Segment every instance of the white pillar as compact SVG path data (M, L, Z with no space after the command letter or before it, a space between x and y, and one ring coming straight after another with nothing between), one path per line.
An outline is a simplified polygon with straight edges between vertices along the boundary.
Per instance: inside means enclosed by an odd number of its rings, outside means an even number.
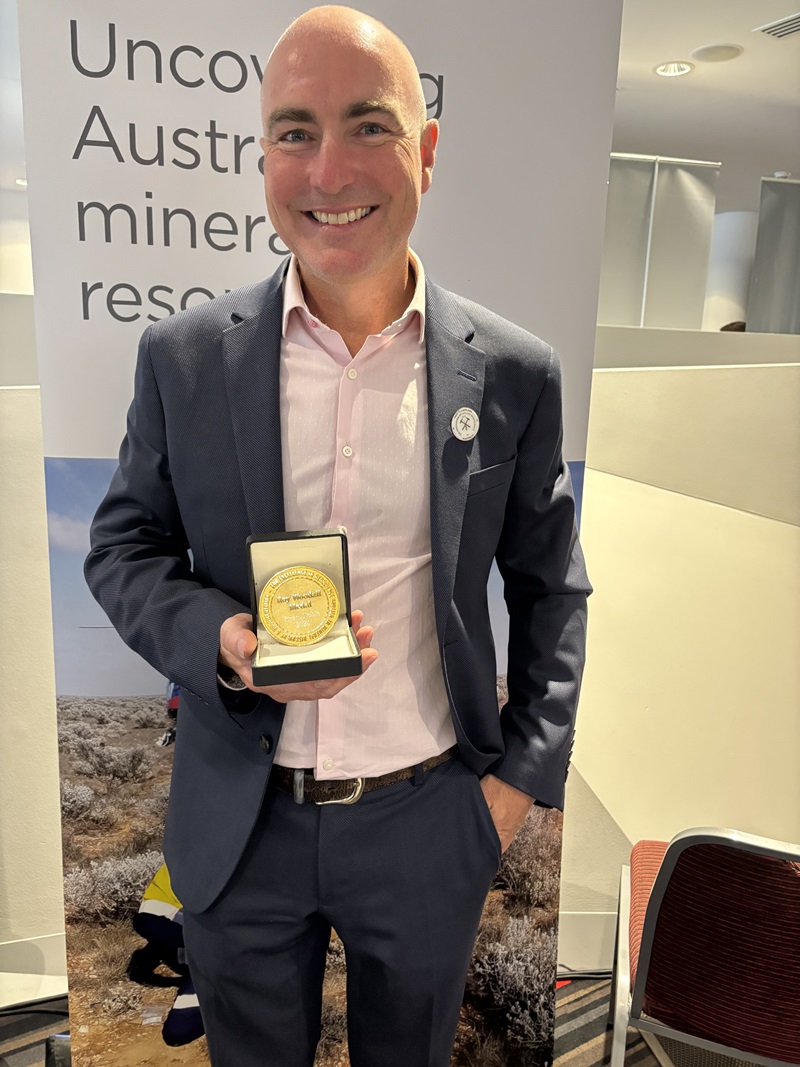
M754 257L759 213L752 211L719 212L715 217L708 271L702 329L714 331L731 322L745 320L750 278Z

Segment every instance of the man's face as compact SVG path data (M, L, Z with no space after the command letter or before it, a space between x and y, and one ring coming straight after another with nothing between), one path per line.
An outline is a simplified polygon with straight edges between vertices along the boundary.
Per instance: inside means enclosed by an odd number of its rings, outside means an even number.
M306 279L310 274L333 284L356 278L390 276L406 264L408 239L418 213L421 195L430 186L437 132L436 123L426 123L421 137L419 117L407 88L408 74L392 62L391 52L316 35L275 53L265 83L264 183L269 217L282 240L297 256Z

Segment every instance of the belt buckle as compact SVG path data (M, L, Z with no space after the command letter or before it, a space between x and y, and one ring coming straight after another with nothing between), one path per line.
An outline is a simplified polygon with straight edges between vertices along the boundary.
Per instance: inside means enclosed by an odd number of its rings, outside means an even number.
M354 785L353 790L349 796L339 800L315 801L316 806L339 805L350 805L356 803L360 798L364 791L364 777L357 777L354 781Z

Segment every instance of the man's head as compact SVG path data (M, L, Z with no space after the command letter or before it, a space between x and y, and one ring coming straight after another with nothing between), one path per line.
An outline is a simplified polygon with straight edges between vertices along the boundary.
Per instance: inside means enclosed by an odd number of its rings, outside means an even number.
M264 75L262 90L264 175L268 214L280 237L298 257L306 280L313 276L334 284L352 279L392 277L405 268L409 235L419 210L420 196L430 186L438 129L436 121L428 120L419 76L409 51L398 37L373 18L346 7L329 6L312 9L294 21L273 50Z

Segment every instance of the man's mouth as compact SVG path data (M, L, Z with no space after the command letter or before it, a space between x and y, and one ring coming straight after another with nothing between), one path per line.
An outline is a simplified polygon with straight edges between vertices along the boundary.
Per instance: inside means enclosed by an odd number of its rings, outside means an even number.
M360 207L337 213L331 213L313 210L306 212L318 222L327 225L343 225L360 220L373 211L373 206Z

